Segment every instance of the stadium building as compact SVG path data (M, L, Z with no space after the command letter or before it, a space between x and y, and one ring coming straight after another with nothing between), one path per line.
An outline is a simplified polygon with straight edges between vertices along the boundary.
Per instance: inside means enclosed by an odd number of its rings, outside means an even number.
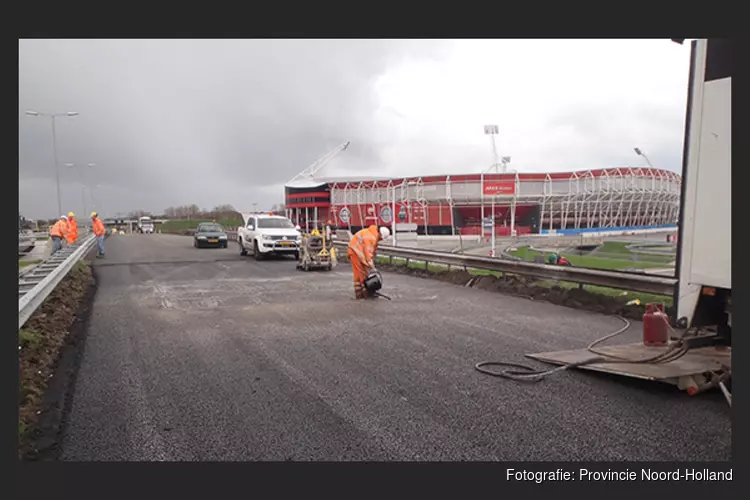
M371 224L392 226L393 222L410 226L420 234L439 235L480 235L484 223L486 235L491 233L492 223L490 217L494 214L496 236L548 233L573 233L619 229L623 230L674 226L678 219L681 177L665 169L639 168L616 168L559 173L493 173L432 176L419 176L400 178L315 179L312 175L299 175L285 186L286 215L306 230L331 222L334 227L355 230Z

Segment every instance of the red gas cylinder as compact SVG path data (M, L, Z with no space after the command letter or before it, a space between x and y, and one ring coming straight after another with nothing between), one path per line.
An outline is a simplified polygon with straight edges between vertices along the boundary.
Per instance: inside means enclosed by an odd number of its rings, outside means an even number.
M669 340L668 327L668 317L665 313L663 304L647 304L646 308L646 312L643 317L643 343L647 346L663 346L667 345Z

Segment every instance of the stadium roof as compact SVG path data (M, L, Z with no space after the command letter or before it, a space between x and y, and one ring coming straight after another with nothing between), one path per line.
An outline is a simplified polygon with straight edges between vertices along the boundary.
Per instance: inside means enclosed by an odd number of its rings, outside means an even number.
M342 176L340 177L323 177L311 180L307 179L291 182L286 184L286 187L299 188L304 188L315 187L330 183L353 182L389 181L392 177L357 176L346 177Z
M322 177L314 179L302 179L292 182L286 184L286 187L295 188L310 188L322 186L328 184L334 184L366 182L387 182L396 179L423 177L443 177L448 174L440 174L426 175L416 175L395 177L381 176ZM515 171L509 172L505 175L510 175L517 174L522 177L527 177L530 175L545 175L549 174L554 177L564 175L584 174L588 172L592 172L596 173L600 172L618 170L625 172L639 170L651 173L664 173L673 175L677 177L681 177L679 173L664 169L640 166L638 167L615 167L601 168L593 170L587 169L582 169L558 172L540 172L536 171L522 172ZM453 174L451 176L477 176L482 174L478 172L471 173ZM484 174L494 174L489 171Z

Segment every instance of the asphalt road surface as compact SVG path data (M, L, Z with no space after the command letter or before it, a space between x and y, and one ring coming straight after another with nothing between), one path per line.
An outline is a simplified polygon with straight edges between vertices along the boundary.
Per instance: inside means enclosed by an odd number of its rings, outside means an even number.
M191 238L163 235L123 235L107 239L107 260L97 261L98 289L81 366L63 438L62 460L192 461L245 460L666 460L730 460L730 410L719 393L691 397L671 386L581 371L561 372L535 385L485 376L473 369L478 361L498 359L535 363L522 357L524 353L581 347L621 326L618 319L408 276L385 274L385 290L394 300L355 301L346 265L329 272L302 273L290 259L258 262L240 255L234 243L227 250L193 249ZM635 324L629 336L638 339L640 324Z

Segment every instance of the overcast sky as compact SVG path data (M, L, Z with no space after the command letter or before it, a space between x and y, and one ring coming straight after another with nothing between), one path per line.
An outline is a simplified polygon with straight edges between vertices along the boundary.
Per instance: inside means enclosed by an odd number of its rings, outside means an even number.
M483 171L493 162L491 142L483 132L484 124L498 124L498 153L512 157L511 167L521 171L561 171L646 164L632 149L638 145L656 167L680 172L690 46L661 40L19 40L19 209L27 218L54 217L57 209L50 119L25 115L27 109L43 112L78 111L78 116L57 119L57 138L64 211L83 211L81 181L96 187L85 202L106 214L142 209L158 212L171 205L194 204L207 208L227 203L242 211L283 202L283 184L338 144L351 140L351 146L321 171L321 176L352 175L402 176L439 173L471 173ZM64 163L97 164L89 169L64 167Z

